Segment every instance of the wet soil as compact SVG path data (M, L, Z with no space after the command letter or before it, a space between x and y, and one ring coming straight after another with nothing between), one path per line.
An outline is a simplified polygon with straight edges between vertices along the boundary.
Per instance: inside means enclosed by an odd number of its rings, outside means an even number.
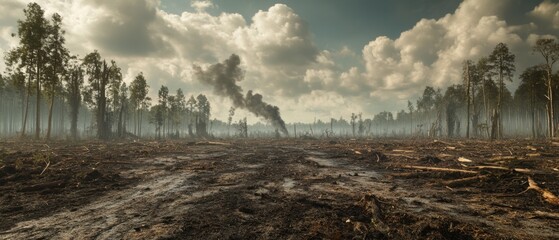
M529 176L543 189L559 195L559 144L552 142L537 142L522 140L490 142L473 140L466 141L334 139L323 140L267 139L209 142L204 141L126 142L40 142L0 141L0 239L559 239L559 207L545 200L539 191L527 190Z

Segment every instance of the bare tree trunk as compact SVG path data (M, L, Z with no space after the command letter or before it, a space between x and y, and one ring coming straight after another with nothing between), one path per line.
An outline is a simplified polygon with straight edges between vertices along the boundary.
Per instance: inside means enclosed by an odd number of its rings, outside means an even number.
M548 88L548 106L547 110L548 118L548 135L550 139L554 137L554 121L553 100L553 92L552 85L551 68L549 67L547 68Z
M49 140L51 135L52 121L52 115L54 103L54 93L50 98L49 108L48 119L48 123L47 130L46 139ZM55 90L53 89L52 89L53 91Z
M141 137L142 133L142 111L140 108L139 112L138 131L138 137Z
M482 86L483 96L484 105L485 115L485 127L487 136L489 137L489 127L488 129L489 124L488 119L489 121L489 112L487 104L486 85L485 87L486 83L485 84L486 79L484 77L483 80Z
M123 125L123 112L124 108L121 104L120 108L118 122L117 129L119 137L123 137L124 136Z
M471 85L469 69L469 63L466 63L466 81L467 87L466 85L467 97L467 119L466 138L470 138L470 121L471 101L471 90L470 92Z
M36 88L36 110L35 135L35 139L39 139L40 135L40 94L41 96L40 81L40 56L38 61L37 61Z
M531 119L532 125L531 123L532 131L532 138L535 139L536 137L535 120L535 100L534 91L532 87L531 94Z
M497 124L498 124L498 133L497 137L500 139L504 138L503 137L503 124L502 112L503 106L502 101L504 89L503 91L503 82L502 75L501 73L500 81L499 92L498 111L498 116L499 116Z
M26 128L28 113L29 104L30 92L29 90L26 90L27 93L25 99L25 111L24 111L22 127L21 137L25 137ZM31 83L29 81L29 87Z

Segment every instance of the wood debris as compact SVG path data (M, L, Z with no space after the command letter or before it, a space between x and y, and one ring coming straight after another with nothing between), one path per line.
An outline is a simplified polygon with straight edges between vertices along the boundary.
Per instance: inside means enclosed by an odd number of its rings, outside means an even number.
M455 172L473 174L477 174L478 172L476 171L460 169L446 168L432 167L418 166L408 165L404 165L400 167L402 168L415 169L431 171L451 172Z
M458 160L459 162L466 163L472 163L473 161L469 159L463 157L459 157Z
M559 206L559 199L556 195L549 191L540 187L531 177L528 177L529 188L528 186L527 190L534 190L540 193L544 199L544 201L556 206Z
M533 151L537 151L537 148L536 148L532 146L527 146L526 149Z
M407 150L399 149L395 149L391 151L395 152L408 153L413 153L416 151L412 150Z
M532 218L545 218L559 220L559 213L546 212L540 211L539 210L534 212L533 213Z
M487 160L492 161L496 161L511 160L515 160L518 158L515 156L495 156Z
M476 176L458 179L452 180L447 181L443 182L444 185L450 187L461 187L465 185L471 184L479 181L483 179L485 179L489 177L489 175L478 175L480 176Z

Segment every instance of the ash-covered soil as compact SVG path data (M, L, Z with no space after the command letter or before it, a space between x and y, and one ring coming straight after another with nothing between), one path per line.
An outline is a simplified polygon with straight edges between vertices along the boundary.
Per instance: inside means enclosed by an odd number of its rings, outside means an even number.
M346 140L255 139L246 140L139 142L48 142L0 141L0 239L555 239L559 238L559 206L543 191L559 196L559 144L552 142L517 140L490 142L485 141L383 140L370 139ZM538 184L539 190L529 189L529 179Z

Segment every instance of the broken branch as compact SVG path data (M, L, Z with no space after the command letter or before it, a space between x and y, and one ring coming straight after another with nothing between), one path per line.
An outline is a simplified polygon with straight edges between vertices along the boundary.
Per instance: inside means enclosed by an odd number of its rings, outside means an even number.
M559 206L559 199L556 195L549 191L540 187L531 177L528 177L529 188L528 186L527 190L534 190L540 193L544 199L544 201L545 201L553 205Z
M498 166L471 166L472 168L483 169L501 170L508 171L514 171L522 173L533 173L534 171L530 169L520 168L510 168Z
M41 175L45 172L50 165L50 161L47 162L45 161L47 163L45 168L44 168L40 174Z
M472 163L473 161L469 159L463 157L459 157L458 160L459 162L468 163Z
M554 219L559 220L559 213L555 213L539 211L539 210L534 212L532 218L543 218Z
M474 183L482 179L484 179L488 177L490 175L478 175L480 176L476 176L464 178L453 180L445 181L444 184L445 186L452 187L461 187L468 184Z
M415 169L432 171L451 172L467 173L472 174L477 174L478 172L476 171L459 169L445 168L433 167L417 166L407 165L403 165L405 166L401 166L401 168Z

